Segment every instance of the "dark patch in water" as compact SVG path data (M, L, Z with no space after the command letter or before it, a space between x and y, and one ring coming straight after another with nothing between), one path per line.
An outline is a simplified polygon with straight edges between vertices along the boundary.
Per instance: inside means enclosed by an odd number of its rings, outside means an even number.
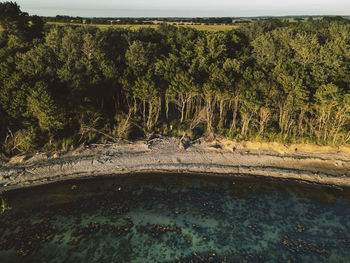
M341 191L333 188L316 185L309 185L254 178L246 178L210 177L197 175L149 175L113 177L76 181L71 181L7 192L5 198L12 209L5 211L0 217L0 262L196 262L350 262L350 206L349 189Z

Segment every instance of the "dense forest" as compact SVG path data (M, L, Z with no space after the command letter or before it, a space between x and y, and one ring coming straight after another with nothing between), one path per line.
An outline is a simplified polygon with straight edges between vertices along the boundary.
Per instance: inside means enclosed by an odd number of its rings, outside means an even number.
M146 136L153 133L176 136L186 133L193 138L207 134L218 134L239 140L279 141L284 143L303 142L322 144L345 144L350 142L350 20L338 18L328 18L300 23L291 23L276 19L268 19L241 25L236 30L221 32L198 31L194 29L161 24L157 29L145 28L135 31L120 29L101 30L94 27L53 26L45 25L40 17L30 17L13 2L1 2L0 7L0 116L0 148L2 153L8 155L39 150L66 149L83 143L115 141L120 138L129 139Z

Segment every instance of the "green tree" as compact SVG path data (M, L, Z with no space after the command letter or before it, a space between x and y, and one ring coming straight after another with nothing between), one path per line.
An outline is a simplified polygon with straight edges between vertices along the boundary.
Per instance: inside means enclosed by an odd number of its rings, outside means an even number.
M34 117L38 120L39 127L44 131L48 132L50 141L50 145L51 144L55 132L63 128L64 124L62 120L63 117L58 108L51 95L49 94L47 85L43 82L37 82L34 88L28 97L28 112Z
M153 52L154 48L152 44L150 43L145 44L142 42L138 40L136 40L130 45L128 50L127 50L125 55L126 57L127 65L134 71L136 75L144 74L148 69L152 62L154 58L154 54Z
M16 35L20 37L26 37L27 31L29 28L29 21L28 14L24 12L21 11L19 6L14 2L4 2L0 3L0 24L6 34L11 34Z

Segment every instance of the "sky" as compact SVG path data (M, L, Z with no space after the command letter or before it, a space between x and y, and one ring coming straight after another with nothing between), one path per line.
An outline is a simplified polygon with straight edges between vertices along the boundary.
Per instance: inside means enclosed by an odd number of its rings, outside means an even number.
M14 0L21 6L21 10L27 12L31 15L53 16L58 15L64 15L88 17L219 17L228 16L232 17L259 16L311 15L350 15L350 0L171 0L85 0Z

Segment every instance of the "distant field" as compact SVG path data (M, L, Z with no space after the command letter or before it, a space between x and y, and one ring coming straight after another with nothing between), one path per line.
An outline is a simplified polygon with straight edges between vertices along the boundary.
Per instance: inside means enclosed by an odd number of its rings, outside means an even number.
M215 31L223 31L235 29L239 27L238 25L206 25L203 24L199 25L176 25L179 26L190 27L194 28L198 30Z
M90 24L85 25L83 24L73 23L69 23L70 25L85 26L93 26L97 27L101 29L116 28L128 29L133 30L137 30L141 28L156 28L159 26L157 25L136 25L132 24L118 25L110 25ZM189 27L194 28L198 30L215 31L223 31L235 29L239 26L235 25L207 25L201 24L202 25L183 24L185 25L172 24L181 27ZM59 22L47 22L47 24L57 25L61 25L62 26L67 25L67 23Z

